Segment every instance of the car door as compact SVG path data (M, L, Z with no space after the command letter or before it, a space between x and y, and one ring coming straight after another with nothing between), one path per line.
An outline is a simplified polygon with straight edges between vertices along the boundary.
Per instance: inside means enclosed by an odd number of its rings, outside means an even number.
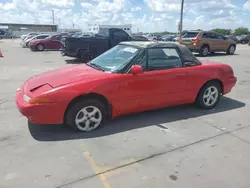
M121 89L120 96L124 104L121 106L125 107L122 109L123 113L127 113L136 111L140 111L164 107L173 105L182 104L184 92L186 90L187 70L182 66L182 62L177 49L173 48L153 48L148 50L147 56L148 58L146 65L145 60L141 61L144 63L136 63L139 64L143 64L144 69L144 73L140 75L134 75L129 73L123 76L123 79L120 86Z
M218 47L218 51L227 51L229 46L229 42L228 42L227 38L222 35L215 33L216 42L218 46L217 49Z
M49 46L50 46L50 49L60 49L62 47L61 36L62 35L56 35L54 36L53 36Z
M228 44L226 44L227 42L228 41L224 40L224 37L216 33L212 32L210 34L209 32L210 40L211 40L210 51L214 51L214 52L219 51L223 51L225 50L225 46Z

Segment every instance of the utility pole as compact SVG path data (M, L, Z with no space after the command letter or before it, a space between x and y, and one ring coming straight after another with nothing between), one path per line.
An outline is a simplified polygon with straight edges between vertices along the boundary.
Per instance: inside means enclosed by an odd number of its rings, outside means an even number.
M54 11L54 10L52 10L52 16L53 26L55 22Z
M181 2L181 6L180 21L178 26L179 34L179 42L180 42L182 34L183 24L183 12L184 0L180 0L183 2Z

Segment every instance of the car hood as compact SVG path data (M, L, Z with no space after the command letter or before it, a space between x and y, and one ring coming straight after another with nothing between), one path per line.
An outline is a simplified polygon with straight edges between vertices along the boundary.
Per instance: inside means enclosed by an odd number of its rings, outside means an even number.
M103 76L107 76L108 73L103 72L92 68L84 64L80 64L82 65L67 65L55 70L49 71L35 76L26 81L25 85L26 85L28 90L30 91L41 86L48 84L52 87L54 88L74 82L81 81L79 80L91 81L98 78L98 79Z

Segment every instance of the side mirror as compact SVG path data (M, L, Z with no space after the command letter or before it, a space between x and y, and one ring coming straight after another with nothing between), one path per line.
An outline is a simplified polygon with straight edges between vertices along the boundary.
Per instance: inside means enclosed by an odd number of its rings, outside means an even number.
M131 69L131 73L134 75L143 74L143 70L142 66L138 65L133 65Z

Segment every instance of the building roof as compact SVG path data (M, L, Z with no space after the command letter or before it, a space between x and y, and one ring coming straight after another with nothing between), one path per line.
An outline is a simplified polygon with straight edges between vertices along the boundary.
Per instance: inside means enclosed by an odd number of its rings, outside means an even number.
M148 41L129 41L125 42L122 42L119 44L130 45L143 48L161 47L176 47L181 46L177 43L171 42L164 42Z
M15 25L16 26L58 26L54 24L55 25L51 24L29 24L15 23L0 23L0 25L5 26Z

